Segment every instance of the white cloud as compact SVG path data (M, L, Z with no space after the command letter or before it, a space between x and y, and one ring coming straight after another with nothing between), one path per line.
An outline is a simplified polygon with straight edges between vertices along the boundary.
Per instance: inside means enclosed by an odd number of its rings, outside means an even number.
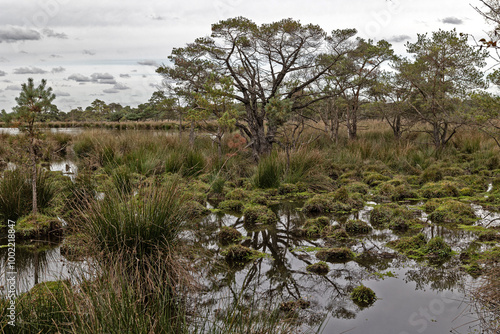
M51 29L45 28L47 29L43 29L43 32L45 36L55 38L62 39L66 39L69 37L64 33L57 33L55 32Z
M64 68L60 66L59 67L53 68L51 71L51 73L60 73L65 71L65 68Z
M104 89L103 92L107 94L112 94L119 93L119 90L113 89Z
M15 74L43 74L48 72L40 68L34 67L22 67L20 68L16 68L14 71Z
M118 83L114 85L113 89L120 90L126 90L131 88L125 85L120 83Z
M81 74L73 74L68 77L69 80L73 80L77 82L84 83L84 82L88 82L92 81L91 78L85 76Z
M38 40L42 39L40 33L34 30L16 26L5 26L0 28L0 43L5 42L10 43L22 41Z

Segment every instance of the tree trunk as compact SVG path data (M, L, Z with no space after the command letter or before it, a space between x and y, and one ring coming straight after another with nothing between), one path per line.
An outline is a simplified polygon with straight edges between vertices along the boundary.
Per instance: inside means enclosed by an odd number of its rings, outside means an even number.
M183 113L179 112L179 143L183 142L182 141L182 114Z
M32 167L32 211L34 219L36 219L37 211L38 211L37 202L37 171L36 160L35 147L34 149L35 142L33 136L30 140L30 151Z
M189 140L189 144L192 149L194 148L195 134L195 128L194 121L191 121L190 127Z

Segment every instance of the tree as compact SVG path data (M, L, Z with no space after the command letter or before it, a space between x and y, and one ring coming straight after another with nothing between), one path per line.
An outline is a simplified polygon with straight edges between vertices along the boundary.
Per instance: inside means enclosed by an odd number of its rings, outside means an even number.
M366 40L359 38L356 41L355 48L343 56L341 61L337 62L328 72L330 77L334 82L336 89L345 102L346 111L345 112L349 139L355 139L357 136L357 126L360 107L369 100L369 89L377 83L377 79L380 73L380 68L383 63L394 58L394 53L390 44L384 40L382 40L374 44L372 40Z
M213 116L217 121L217 129L213 134L212 139L217 145L217 149L219 161L222 161L222 139L225 133L235 125L237 112L230 97L232 93L232 81L230 77L218 77L214 74L212 74L205 83L203 93L199 93L195 96L197 107L188 111L188 117L190 116L194 117L198 120L207 121Z
M414 118L410 117L411 109L409 101L414 89L409 81L404 78L401 73L395 72L386 72L380 76L377 84L372 86L369 93L375 101L368 106L372 114L383 118L388 123L392 130L395 138L399 140L404 132L409 130L414 124Z
M468 94L476 89L486 87L483 78L483 73L478 69L485 66L485 60L488 55L485 50L478 50L468 44L468 36L464 34L457 35L456 30L448 31L439 30L438 32L433 32L431 39L425 34L418 34L418 41L414 43L407 43L407 52L413 55L413 62L406 59L401 60L397 66L403 78L409 81L414 89L410 101L413 116L418 121L430 126L426 131L431 137L436 148L443 148L456 132L457 128L461 126L466 122L466 118L461 114L460 103Z
M34 82L32 78L29 78L27 84L23 82L21 92L19 97L16 98L17 105L14 109L17 111L20 122L21 120L20 130L27 134L29 141L29 146L32 168L32 177L31 181L32 185L32 195L33 217L36 217L38 209L37 204L37 186L36 182L37 178L37 157L35 149L37 142L39 132L36 126L36 122L42 113L52 109L53 107L52 102L55 98L51 87L46 87L47 83L45 79L41 79L41 84L37 87L34 86Z
M293 105L290 112L298 113L314 103L326 97L319 92L309 89L315 81L319 80L342 56L347 51L344 47L356 32L354 29L335 30L330 37L317 25L304 25L291 19L285 19L274 23L258 25L246 18L240 17L221 21L212 25L211 37L199 38L185 47L174 49L169 59L173 62L174 67L161 66L157 71L168 80L177 82L178 87L189 87L190 92L199 93L204 91L203 87L211 71L222 77L232 77L234 92L227 95L244 106L245 113L236 121L236 126L249 137L255 158L270 152L278 129L275 125L268 123L266 106L271 99L293 99ZM332 55L327 62L319 62L319 58L327 52Z

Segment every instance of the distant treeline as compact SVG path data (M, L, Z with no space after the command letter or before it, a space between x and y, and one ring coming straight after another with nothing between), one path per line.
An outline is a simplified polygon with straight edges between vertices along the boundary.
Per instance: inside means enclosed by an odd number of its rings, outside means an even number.
M42 122L37 124L41 128L98 128L124 130L179 130L179 122L171 121L148 121L144 122L128 121L114 122L108 121L94 122L80 121L76 122L72 121L73 122ZM211 132L217 130L217 123L213 122L208 122L204 123L197 123L193 125L195 129ZM14 122L0 122L0 128L18 127L16 126L19 125ZM190 123L186 124L181 124L182 130L186 130L190 129L191 125Z

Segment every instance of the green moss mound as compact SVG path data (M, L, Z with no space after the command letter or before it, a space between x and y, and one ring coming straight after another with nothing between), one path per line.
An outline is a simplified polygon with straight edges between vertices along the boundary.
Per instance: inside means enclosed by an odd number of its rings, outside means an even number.
M329 271L330 270L328 264L325 262L321 261L307 266L306 269L309 272L314 273L320 275L326 275Z
M450 246L444 241L442 237L434 237L427 242L425 235L421 233L411 237L404 237L397 240L391 241L386 245L402 253L411 258L418 259L428 258L430 260L440 260L440 261L448 259L453 253Z
M478 219L474 212L473 208L468 204L464 203L454 200L449 199L441 202L432 212L429 216L429 219L433 222L438 224L443 223L457 224L470 225L474 223Z
M350 295L351 300L357 305L363 308L372 305L377 299L375 292L371 289L363 285L361 285L355 288L354 288Z
M346 222L344 227L346 232L350 234L364 234L369 233L372 229L372 227L370 226L365 222L361 220L350 220Z
M244 263L248 262L252 260L252 256L257 252L247 247L237 244L235 245L231 245L222 251L221 254L225 257L226 261L231 262L240 263Z
M36 218L32 215L26 216L18 220L14 228L17 236L27 239L33 238L39 236L58 235L62 235L62 227L61 223L57 218L53 217L49 217L41 214L37 214Z
M223 226L220 230L217 235L218 240L221 245L228 245L233 244L237 242L241 239L242 236L240 232L233 227Z
M430 199L431 198L459 197L460 193L457 184L451 181L443 180L444 181L426 183L420 190L422 197Z
M321 250L316 253L316 256L319 260L334 263L339 263L351 261L355 258L355 255L349 248L343 247L339 248L330 248Z
M218 205L218 209L227 212L241 213L243 211L244 205L242 201L240 200L227 200L220 202Z
M245 223L254 224L270 224L277 223L278 219L275 213L269 208L263 205L251 205L246 207L243 212Z

